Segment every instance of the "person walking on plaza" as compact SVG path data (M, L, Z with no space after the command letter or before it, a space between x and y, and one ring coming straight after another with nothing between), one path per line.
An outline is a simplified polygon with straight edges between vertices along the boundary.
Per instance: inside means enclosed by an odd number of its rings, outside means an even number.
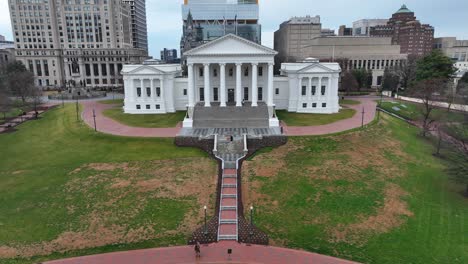
M197 258L201 256L200 251L200 243L197 241L196 241L194 249L196 254L196 256Z

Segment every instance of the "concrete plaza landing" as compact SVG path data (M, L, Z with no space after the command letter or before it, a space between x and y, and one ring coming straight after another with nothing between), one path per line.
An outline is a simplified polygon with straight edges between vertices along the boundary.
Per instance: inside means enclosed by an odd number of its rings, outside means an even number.
M112 253L45 262L43 264L131 264L144 264L153 263L162 264L213 263L253 263L258 264L262 263L269 264L309 263L320 264L351 264L356 262L349 261L336 258L303 251L275 247L254 245L249 246L235 242L221 242L201 247L201 257L196 259L193 246L186 246L129 251ZM233 250L230 258L227 253L228 248Z
M220 107L219 103L214 103L209 107L204 107L202 103L197 104L194 108L193 117L193 128L240 128L244 127L251 128L260 128L269 127L269 110L266 104L260 101L257 107L252 107L250 102L245 102L242 107L237 107L234 105L229 105L225 107Z

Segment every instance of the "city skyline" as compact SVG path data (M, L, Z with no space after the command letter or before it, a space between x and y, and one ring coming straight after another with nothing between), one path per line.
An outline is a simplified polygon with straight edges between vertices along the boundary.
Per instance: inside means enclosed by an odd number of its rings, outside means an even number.
M333 0L324 4L318 3L311 4L309 0L294 0L295 4L290 6L286 5L279 0L269 0L267 4L265 0L260 2L260 22L262 26L262 44L271 47L273 46L273 32L279 28L279 24L293 16L320 15L323 27L337 30L340 25L352 26L353 21L366 18L388 18L404 4L413 11L421 22L431 24L435 29L435 37L441 37L452 36L461 39L468 39L468 32L459 21L462 16L468 12L468 2L457 0L435 1L410 0L399 2L391 2L383 0L365 0L361 1ZM177 0L170 3L166 0L146 0L147 14L149 54L155 58L159 58L160 50L167 48L179 50L179 43L182 32L182 23L181 6L184 0ZM0 14L0 35L4 35L9 40L13 40L9 13L7 9L1 9ZM4 6L8 5L8 0L0 0ZM434 15L434 10L438 11L438 15Z

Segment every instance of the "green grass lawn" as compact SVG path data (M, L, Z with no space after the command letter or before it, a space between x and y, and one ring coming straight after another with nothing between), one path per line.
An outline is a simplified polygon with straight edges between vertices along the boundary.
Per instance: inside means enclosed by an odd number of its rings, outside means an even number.
M339 102L340 105L357 105L361 104L361 102L356 100L346 99L340 99Z
M345 108L340 110L338 114L319 114L299 113L295 113L289 112L285 110L278 110L277 113L278 119L284 122L289 126L315 126L328 124L333 123L340 120L347 119L353 117L356 111L352 109L347 109Z
M107 100L103 100L99 101L99 103L104 104L117 104L115 105L123 106L124 100L122 99L111 99Z
M21 108L14 108L8 112L4 114L5 113L0 113L0 124L4 123L6 118L18 117L23 111ZM28 111L30 110L26 108L27 112Z
M197 149L176 147L171 139L118 137L95 132L81 122L76 122L74 104L66 104L65 108L57 108L45 113L41 119L24 123L13 133L0 135L1 156L0 163L0 263L36 263L43 260L119 250L185 244L189 234L202 221L201 204L214 204L216 165L205 153ZM13 259L17 254L21 258Z
M383 113L381 121L365 130L327 137L291 137L287 145L256 156L250 161L245 161L243 169L243 192L245 203L256 207L255 222L270 235L272 244L311 251L366 263L468 263L468 199L460 195L465 186L450 181L446 173L446 163L433 156L434 147L418 136L420 130Z
M389 112L393 113L407 119L415 121L422 119L421 109L423 106L422 104L400 101L396 101L392 102L388 101L386 102L382 102L381 107L385 110ZM453 122L458 122L463 121L464 116L460 113L454 112L453 111L449 112L445 109L441 108L437 108L432 112L434 113L430 115L437 120L442 119Z
M159 128L175 127L179 122L183 121L186 113L185 111L179 111L175 113L161 114L125 114L120 106L119 107L104 110L103 113L106 116L113 119L118 122L129 126L136 127Z

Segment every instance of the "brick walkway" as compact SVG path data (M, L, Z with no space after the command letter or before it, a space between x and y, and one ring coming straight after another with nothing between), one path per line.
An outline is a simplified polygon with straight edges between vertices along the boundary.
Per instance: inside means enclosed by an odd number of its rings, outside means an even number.
M110 108L114 107L116 105L102 104L97 101L83 101L80 103L84 106L82 117L86 124L94 129L93 113L93 109L95 109L96 115L97 130L104 133L122 136L139 137L175 137L181 128L180 123L177 127L171 128L151 128L131 127L120 123L114 120L103 115L103 111Z
M173 128L153 128L131 127L120 123L103 115L101 111L114 107L114 105L102 104L97 101L82 101L81 104L85 107L82 116L83 120L91 127L94 127L92 112L94 107L96 114L97 130L104 133L123 136L138 137L175 137L179 132L181 128L181 124ZM361 105L349 105L348 107L356 110L357 113L351 118L335 122L327 125L303 127L289 126L283 123L282 124L285 134L289 136L322 135L340 132L356 128L361 126L362 111L363 107L365 112L364 117L364 124L368 124L374 119L375 115L376 103L377 97L354 97L350 99L361 101Z
M346 264L357 263L336 258L303 251L266 246L253 245L249 246L235 242L221 242L201 247L201 257L196 260L193 247L189 246L185 246L166 248L161 248L120 252L89 256L61 260L46 262L43 264L80 264L84 263L89 264L126 264L130 263L134 264L153 263L161 264L192 263L257 263L279 264L292 263L339 264ZM229 259L227 249L232 249L232 254Z
M353 97L348 99L359 101L362 103L359 105L348 105L346 106L355 110L356 110L356 114L351 118L343 120L338 121L330 124L317 126L305 126L301 127L293 126L287 126L286 124L282 123L283 128L286 135L291 136L319 135L331 134L349 130L360 127L362 122L362 114L363 107L365 112L364 117L364 124L368 124L374 119L376 111L376 107L377 103L374 101L379 99L377 97Z

